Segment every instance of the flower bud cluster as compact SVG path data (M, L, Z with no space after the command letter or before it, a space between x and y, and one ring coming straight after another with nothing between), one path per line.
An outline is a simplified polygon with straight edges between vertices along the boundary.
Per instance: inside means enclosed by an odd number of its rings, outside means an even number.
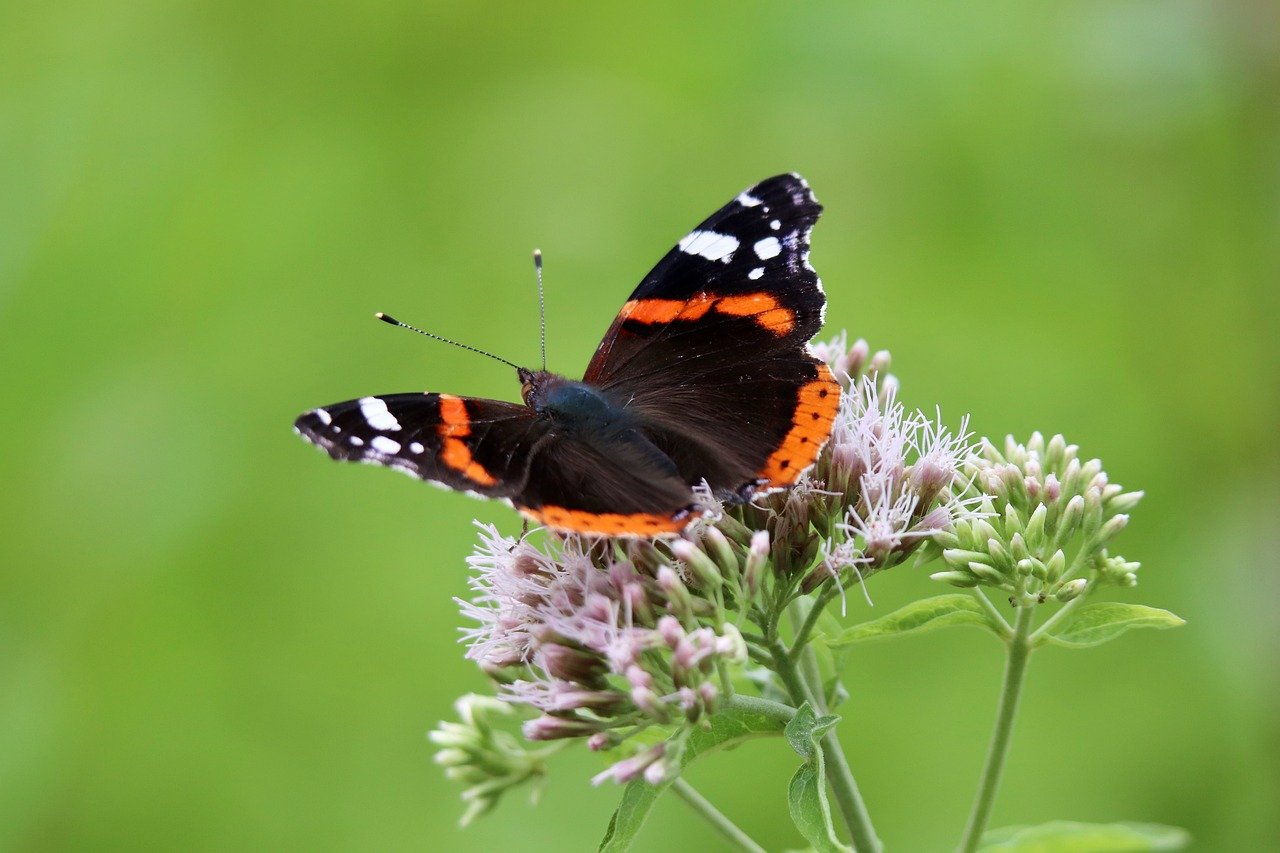
M1128 512L1142 499L1142 491L1129 492L1110 482L1098 459L1082 461L1076 445L1068 445L1060 434L1047 441L1037 431L1025 445L1007 437L1002 451L986 439L964 463L963 472L969 483L967 494L979 500L981 512L934 536L948 569L931 577L958 587L986 586L1003 590L1027 603L1054 598L1060 602L1070 601L1086 591L1090 581L1133 586L1139 564L1108 555L1107 547L1128 522Z
M445 768L446 777L467 786L461 796L467 807L459 823L464 826L494 807L504 793L514 787L543 778L548 751L529 751L511 733L495 727L500 718L511 718L515 712L509 704L492 697L466 694L454 703L461 722L442 721L427 737L439 747L434 760Z

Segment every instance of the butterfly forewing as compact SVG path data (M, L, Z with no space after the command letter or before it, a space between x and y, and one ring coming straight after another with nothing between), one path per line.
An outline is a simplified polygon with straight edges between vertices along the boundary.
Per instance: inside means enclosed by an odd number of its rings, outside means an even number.
M801 177L780 174L745 191L683 238L641 283L614 322L588 368L585 378L628 402L628 408L642 418L660 446L688 473L700 472L719 493L732 495L751 483L770 489L790 484L815 461L830 432L841 392L826 366L808 352L806 345L821 325L825 302L820 280L809 263L809 234L822 209Z
M505 402L432 393L368 396L317 408L297 418L295 431L336 459L382 465L458 490L474 492L487 497L510 497L519 492L527 472L529 452L548 429L528 407Z
M822 210L804 179L795 174L772 177L746 190L686 235L642 280L611 325L584 374L584 381L607 385L618 375L651 372L672 360L705 362L733 358L735 352L799 351L821 327L825 301L820 280L809 263L809 235ZM654 343L669 342L664 352L654 352Z

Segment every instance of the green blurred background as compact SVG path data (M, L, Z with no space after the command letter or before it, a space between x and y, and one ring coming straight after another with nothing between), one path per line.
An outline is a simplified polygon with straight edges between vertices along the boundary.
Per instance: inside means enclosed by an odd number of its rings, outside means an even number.
M0 345L7 416L0 467L0 844L8 848L591 849L604 829L618 792L586 784L599 758L564 754L536 811L517 798L466 832L454 827L461 808L423 737L457 695L484 683L456 644L473 515L517 529L511 511L435 491L391 472L331 464L289 432L298 411L364 393L431 389L515 399L518 385L506 367L375 324L378 309L529 364L537 358L537 314L529 250L546 251L551 367L576 374L634 283L685 230L748 184L781 170L801 170L827 207L812 255L830 294L829 324L892 350L908 403L971 416L980 435L1059 430L1146 498L1117 549L1146 566L1130 600L1171 608L1190 624L1078 653L1053 649L1036 656L994 825L1056 819L1161 821L1190 827L1205 850L1263 849L1280 843L1277 466L1278 26L1274 4L1242 2L644 4L367 2L64 2L4 5L0 15ZM945 850L962 828L992 721L1001 657L986 637L957 630L859 650L849 672L856 699L842 733L881 834L896 850ZM800 843L785 816L784 781L797 761L781 743L758 743L695 767L691 780L771 849ZM662 803L638 846L648 851L713 847L719 841L676 801ZM874 611L850 595L850 621L937 591L920 570L876 578Z

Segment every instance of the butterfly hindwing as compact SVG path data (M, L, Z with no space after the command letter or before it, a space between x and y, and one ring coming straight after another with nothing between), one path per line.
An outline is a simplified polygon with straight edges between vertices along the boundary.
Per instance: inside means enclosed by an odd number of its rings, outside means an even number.
M615 535L671 533L684 528L695 511L691 489L673 465L647 437L636 429L596 436L553 435L532 456L525 489L515 499L516 506L537 521L559 529Z

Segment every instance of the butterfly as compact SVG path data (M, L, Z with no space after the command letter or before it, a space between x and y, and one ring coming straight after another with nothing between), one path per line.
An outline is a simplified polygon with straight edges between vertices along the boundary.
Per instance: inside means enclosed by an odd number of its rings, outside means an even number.
M529 519L561 531L617 536L648 536L677 533L706 512L694 489L705 484L719 501L740 502L792 485L815 462L832 429L842 390L829 369L807 346L823 323L826 295L809 261L810 233L822 209L803 177L784 173L745 190L681 239L639 284L609 327L580 381L541 370L517 368L522 404L430 392L367 396L314 409L297 418L295 431L336 459L382 465L455 490L509 502Z

